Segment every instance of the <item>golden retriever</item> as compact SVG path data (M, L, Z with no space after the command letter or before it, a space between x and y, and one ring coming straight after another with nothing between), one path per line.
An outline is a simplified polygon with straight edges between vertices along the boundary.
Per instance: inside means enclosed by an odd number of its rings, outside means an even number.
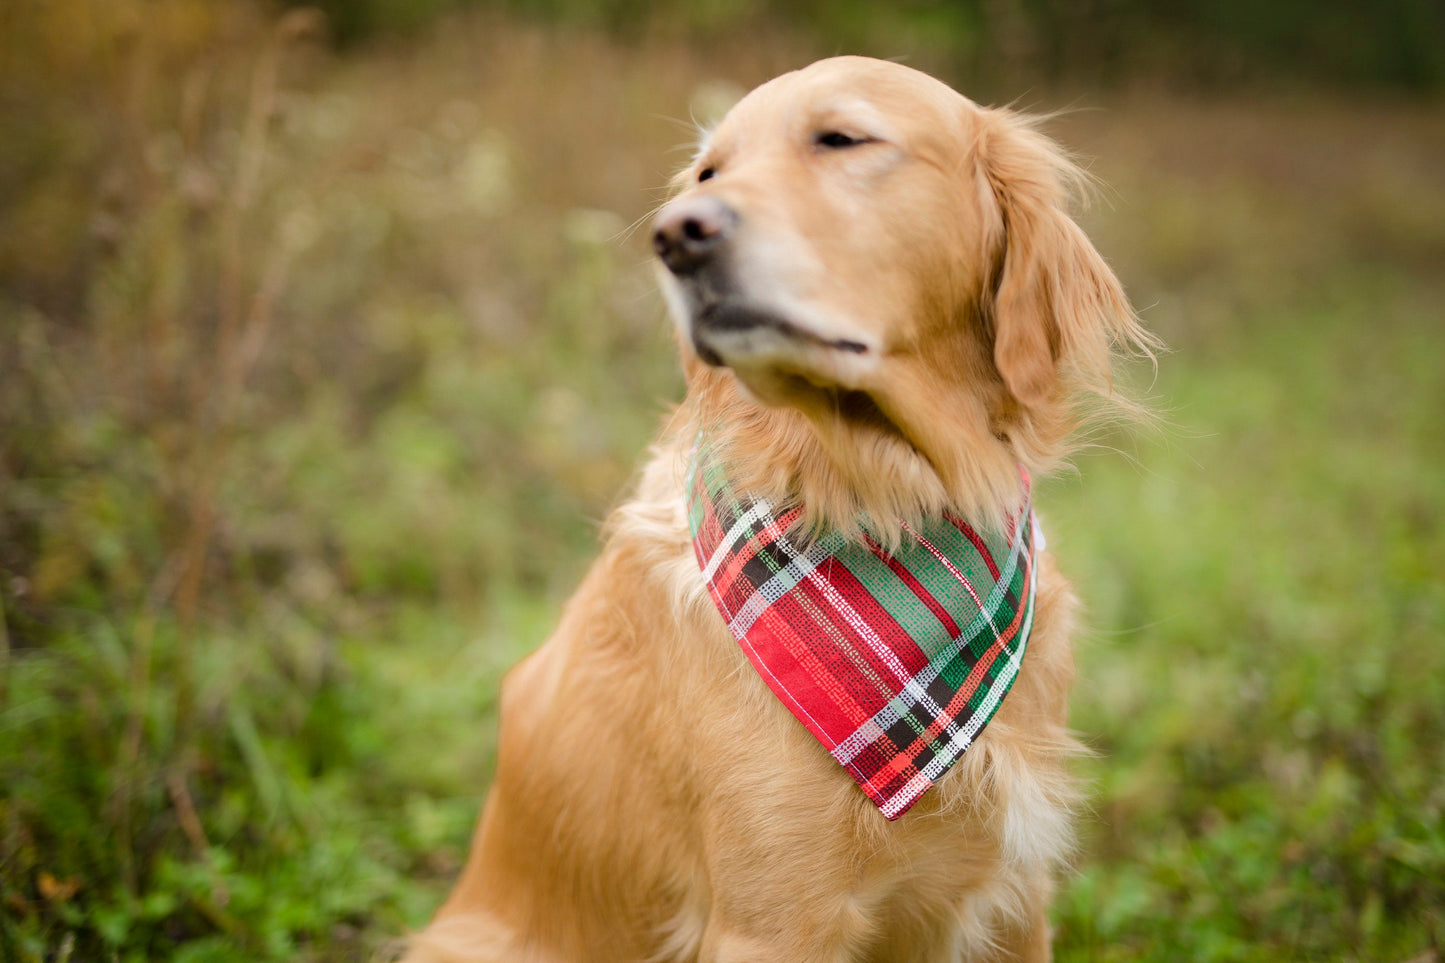
M928 518L950 512L984 528L1019 518L1021 468L1037 477L1058 465L1090 410L1117 402L1110 374L1116 354L1150 347L1114 275L1066 211L1083 175L1024 115L981 107L925 74L893 63L841 56L774 79L745 96L712 131L652 224L662 286L679 331L689 391L654 447L634 494L609 520L605 547L546 644L510 672L502 686L499 765L463 875L431 925L410 942L409 961L868 961L1047 960L1051 954L1047 911L1055 874L1069 851L1076 792L1067 764L1076 747L1066 728L1075 596L1039 545L1032 631L1013 686L971 748L899 819L886 817L758 675L709 596L686 517L689 470L703 438L740 491L798 507L788 529L800 544L829 532L874 539L886 551Z

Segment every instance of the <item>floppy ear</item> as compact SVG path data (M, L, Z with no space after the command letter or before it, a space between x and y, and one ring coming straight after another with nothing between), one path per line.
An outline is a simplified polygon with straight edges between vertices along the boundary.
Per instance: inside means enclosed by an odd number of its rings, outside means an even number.
M1010 393L1027 410L1062 401L1081 389L1104 396L1111 393L1111 346L1118 341L1147 353L1151 338L1140 327L1117 278L1068 213L1068 202L1086 182L1086 175L1025 116L1003 109L984 110L977 156L981 174L1002 219L1002 260L997 272L992 308L995 363Z

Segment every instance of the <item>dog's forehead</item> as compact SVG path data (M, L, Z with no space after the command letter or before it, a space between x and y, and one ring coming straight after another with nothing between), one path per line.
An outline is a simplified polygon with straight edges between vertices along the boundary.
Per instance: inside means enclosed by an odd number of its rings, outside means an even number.
M826 59L775 78L754 89L729 111L712 133L712 142L737 138L742 131L783 130L820 123L870 120L901 134L914 127L934 129L951 124L972 102L942 82L911 67L866 57L846 56Z

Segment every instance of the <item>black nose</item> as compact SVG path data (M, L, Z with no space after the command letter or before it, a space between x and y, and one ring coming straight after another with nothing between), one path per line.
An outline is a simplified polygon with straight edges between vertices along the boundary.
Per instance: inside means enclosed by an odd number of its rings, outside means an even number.
M664 208L654 221L653 247L658 256L673 274L680 276L692 274L712 260L728 239L738 222L738 215L734 209L716 197L703 195L675 200Z

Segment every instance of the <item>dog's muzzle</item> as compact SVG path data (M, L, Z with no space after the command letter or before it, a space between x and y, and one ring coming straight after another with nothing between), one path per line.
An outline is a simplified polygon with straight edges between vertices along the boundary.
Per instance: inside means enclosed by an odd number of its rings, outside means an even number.
M728 317L732 312L725 307L736 300L731 251L740 220L737 210L717 197L704 194L674 200L660 212L653 224L653 249L683 292L688 334L699 357L710 366L721 366L726 362L709 340L709 330L751 326L751 322Z
M730 366L737 361L753 364L796 358L800 352L824 348L857 355L866 354L869 346L854 338L829 336L802 326L747 289L738 276L739 235L742 222L739 212L725 201L708 193L678 198L662 208L653 223L653 248L670 275L681 300L674 306L700 360L714 367Z
M671 202L654 221L653 247L658 257L673 275L684 280L692 278L701 271L714 265L729 242L739 220L736 210L718 198L708 195L700 195Z

